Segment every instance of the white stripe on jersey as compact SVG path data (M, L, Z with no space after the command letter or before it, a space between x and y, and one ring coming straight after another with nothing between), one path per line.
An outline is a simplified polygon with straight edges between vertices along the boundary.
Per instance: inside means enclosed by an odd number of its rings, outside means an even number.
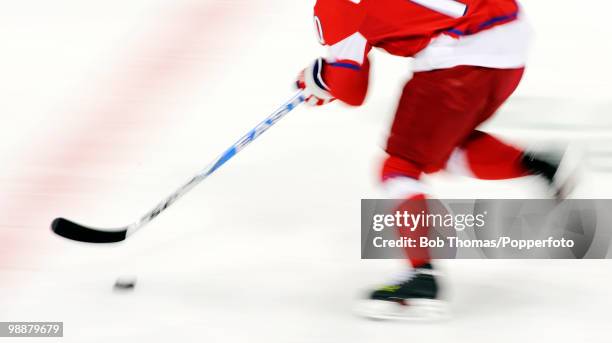
M485 30L475 34L456 38L443 34L431 41L428 47L416 54L413 67L415 72L428 71L439 69L446 69L461 65L468 65L504 69L525 67L532 29L527 20L520 13L518 19L514 21Z
M413 2L425 7L454 18L459 18L465 15L467 9L467 5L457 1L453 0L410 0Z
M337 43L329 47L327 61L331 63L340 60L351 60L361 65L364 61L367 42L366 38L361 33L357 32L352 35Z

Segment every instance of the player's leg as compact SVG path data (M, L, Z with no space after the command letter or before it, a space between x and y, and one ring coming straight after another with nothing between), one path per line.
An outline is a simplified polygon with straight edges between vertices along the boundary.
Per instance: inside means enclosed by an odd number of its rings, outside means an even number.
M357 309L358 313L369 318L382 319L432 319L446 315L446 306L439 298L439 287L428 249L419 247L404 249L409 264L397 280L372 291L367 298L359 302ZM413 163L390 155L385 161L382 171L383 184L385 188L387 197L393 199L404 199L395 210L411 213L427 212L427 207L424 187L419 179L421 172L420 167ZM417 240L428 233L428 228L420 227L412 232L409 228L401 228L395 229L400 236Z
M386 198L393 199L404 200L397 205L396 211L412 213L419 213L427 211L426 202L426 190L420 179L422 172L422 168L413 162L402 159L395 156L389 156L383 164L381 175L382 184ZM410 267L415 268L420 268L431 263L431 261L428 249L424 248L405 248L405 254ZM411 231L405 228L400 228L396 230L400 236L413 239L419 240L421 236L427 234L427 229Z
M492 135L475 129L474 132L467 137L466 141L454 150L447 162L446 166L446 170L453 173L485 180L499 180L515 178L525 176L531 173L522 162L524 152L522 149L506 143Z
M451 154L446 166L447 171L486 180L497 180L517 178L529 175L540 175L551 185L555 185L557 172L561 162L562 154L553 152L546 154L530 152L507 143L492 135L475 129ZM494 76L490 93L487 97L488 102L481 112L477 123L478 125L490 118L511 95L519 84L524 71L521 67L520 69L496 70L491 68L488 72ZM563 187L562 183L558 183L557 187Z
M419 179L423 172L432 172L443 167L452 150L463 141L472 132L481 112L487 104L486 97L477 96L486 92L488 75L477 72L481 68L469 67L458 67L453 69L430 72L416 73L405 87L396 114L386 149L389 155L384 164L382 171L383 186L387 193L387 198L404 199L398 209L417 213L427 211L424 188ZM366 316L380 319L391 318L413 319L441 315L443 307L439 300L438 284L427 248L405 248L407 259L414 269L398 282L384 286L372 292L366 301L360 304L360 313ZM396 230L401 235L418 240L421 236L428 235L427 227L413 231L407 230Z
M552 182L559 167L560 159L556 156L545 156L541 154L527 151L505 142L495 136L475 129L464 143L453 151L446 165L446 171L485 180L500 180L516 178L534 174L543 176L547 181Z

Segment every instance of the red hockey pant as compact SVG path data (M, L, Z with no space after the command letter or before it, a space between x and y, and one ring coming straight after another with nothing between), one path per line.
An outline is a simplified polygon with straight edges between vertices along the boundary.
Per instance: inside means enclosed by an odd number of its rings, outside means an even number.
M449 69L415 73L413 78L405 85L397 110L388 141L386 150L389 155L383 167L382 176L383 180L399 177L406 177L418 180L422 173L431 173L444 168L453 151L459 151L464 156L465 168L472 176L483 179L505 179L523 176L527 173L520 161L522 151L501 141L486 133L476 130L478 126L491 117L510 96L520 83L524 69L495 69L471 66L460 66ZM408 249L407 253L412 265L417 267L429 261L426 249L414 250ZM402 233L418 240L420 235L426 235L426 230L418 230L412 233ZM424 195L416 192L406 198L421 199ZM413 203L412 206L422 207Z

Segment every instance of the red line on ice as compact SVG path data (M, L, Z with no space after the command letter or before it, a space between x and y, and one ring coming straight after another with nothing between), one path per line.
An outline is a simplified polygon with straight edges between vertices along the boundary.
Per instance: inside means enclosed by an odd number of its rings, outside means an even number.
M32 168L23 170L16 180L10 180L13 191L0 195L0 228L0 269L35 268L37 262L44 256L53 254L44 243L51 234L49 225L52 218L62 214L53 212L52 208L70 207L70 199L66 194L75 193L82 194L104 185L93 185L83 176L106 164L128 162L147 141L140 142L136 145L126 145L119 139L109 142L103 138L107 132L115 137L129 137L130 130L147 131L149 140L172 122L172 113L150 114L151 99L163 96L178 86L194 67L203 62L190 56L204 45L207 52L221 50L226 53L236 48L237 40L233 37L240 28L239 22L253 13L254 7L249 1L232 2L218 1L182 8L171 21L166 21L146 42L151 45L129 57L132 62L125 70L120 70L115 79L99 89L101 95L111 92L117 96L93 107L80 108L78 114L87 117L80 126L57 129L49 128L48 136L32 140L32 145L21 153L30 157L26 164ZM118 130L124 130L125 136L116 135Z

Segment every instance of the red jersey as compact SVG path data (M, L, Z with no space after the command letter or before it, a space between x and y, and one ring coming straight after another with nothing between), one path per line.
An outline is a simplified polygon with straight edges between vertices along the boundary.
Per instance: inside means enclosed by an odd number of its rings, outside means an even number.
M520 23L519 6L515 0L331 0L318 0L314 9L315 26L321 43L329 47L328 63L323 72L324 81L333 95L349 104L358 105L363 101L367 84L369 64L367 56L372 47L381 48L396 56L415 57L416 72L453 67L457 65L477 65L495 68L515 68L524 64L528 28Z

